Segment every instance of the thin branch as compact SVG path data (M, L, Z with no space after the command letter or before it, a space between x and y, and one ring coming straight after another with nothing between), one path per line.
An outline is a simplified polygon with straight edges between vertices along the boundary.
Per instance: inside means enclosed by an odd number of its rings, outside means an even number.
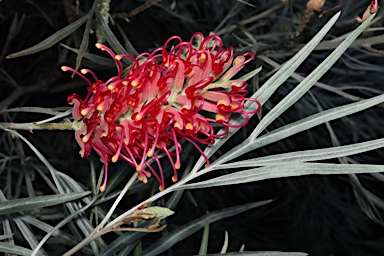
M0 128L2 129L23 130L28 130L31 132L34 130L74 130L73 125L72 123L45 123L41 124L33 123L15 123L9 122L11 123L0 123Z
M129 18L132 17L149 8L155 4L161 1L159 0L148 0L148 1L141 5L136 8L130 12L128 13L118 13L112 14L112 17L115 18L120 18L124 19L128 22L129 22Z

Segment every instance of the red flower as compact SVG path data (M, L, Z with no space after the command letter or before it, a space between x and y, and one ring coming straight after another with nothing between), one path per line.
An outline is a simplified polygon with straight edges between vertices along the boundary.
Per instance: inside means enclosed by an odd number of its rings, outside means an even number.
M117 66L117 74L103 83L91 70L83 69L79 72L63 65L62 70L76 73L88 83L88 93L84 99L75 93L68 97L68 102L73 105L73 118L79 122L79 129L74 133L81 148L80 155L87 158L92 148L99 154L105 166L104 183L99 190L104 191L106 187L108 171L108 162L115 162L120 158L135 167L138 173L138 179L146 183L151 174L160 182L160 190L165 188L163 173L158 154L164 152L173 166L174 174L172 179L175 183L178 178L176 170L181 167L180 156L182 149L179 140L184 139L193 144L205 158L208 165L208 159L196 142L207 145L212 145L217 137L225 136L230 128L245 126L249 119L249 115L257 112L261 107L256 99L245 98L247 83L241 80L232 79L235 74L254 58L254 53L249 52L234 58L232 46L224 49L221 39L214 34L204 38L201 33L195 33L189 42L183 42L180 37L175 36L170 38L163 47L155 50L151 53L144 53L135 58L126 54L117 55L103 44L95 44L98 48L109 53ZM245 116L245 122L236 126L229 124L231 113L238 113ZM243 111L246 100L258 103L258 109L250 112ZM129 58L132 62L127 74L123 74L122 58ZM216 123L225 127L226 131L221 134L215 134L211 123ZM159 171L155 172L148 160L152 159L157 163ZM177 41L176 46L170 47L170 41ZM215 118L205 117L210 113L216 114ZM90 74L94 83L84 76Z

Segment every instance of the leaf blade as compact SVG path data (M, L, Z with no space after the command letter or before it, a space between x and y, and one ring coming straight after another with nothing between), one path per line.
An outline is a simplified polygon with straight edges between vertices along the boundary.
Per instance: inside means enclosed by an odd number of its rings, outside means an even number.
M264 180L276 178L291 177L307 175L314 175L349 174L375 173L380 172L384 172L384 166L380 165L349 164L334 164L312 163L299 163L287 163L250 169L229 174L201 182L181 186L177 189L191 189L229 185L240 184Z
M61 29L47 38L41 42L33 46L18 52L11 54L6 57L8 59L20 57L36 53L45 50L59 42L61 40L69 35L79 28L85 21L87 21L89 15L85 15L85 16L79 19L65 27Z
M250 136L251 140L255 140L260 133L270 124L298 100L325 74L341 56L348 48L357 37L361 34L364 29L370 25L370 21L373 19L374 15L372 15L367 21L362 24L351 33L330 55L322 62L301 82L264 117L257 126Z
M91 27L92 19L94 15L95 10L98 5L99 0L94 1L94 2L92 7L88 14L88 18L86 24L83 34L83 36L80 47L79 48L79 52L76 58L76 63L75 70L78 70L81 64L81 62L83 58L88 47L89 39L89 35L91 32Z
M176 243L182 240L201 229L206 225L222 219L227 218L248 210L264 205L272 201L271 199L263 201L227 208L209 213L202 216L170 232L165 236L159 239L146 249L143 251L142 255L157 255L163 252L168 249Z
M32 252L32 251L26 248L20 246L14 245L8 243L2 242L0 242L0 252L8 253L13 254L25 256L30 256ZM41 256L45 256L43 254L39 253L35 255Z
M84 192L76 193L60 194L45 196L39 196L35 197L25 198L10 200L4 202L0 202L0 215L23 211L26 210L30 210L31 208L35 208L51 206L75 200L90 194L91 192L88 191Z
M337 13L327 23L302 49L293 57L262 86L258 91L254 93L251 97L259 100L259 102L263 105L267 100L280 85L284 82L309 55L315 48L332 27L339 17L341 13ZM215 144L210 147L206 148L204 152L209 158L228 140L240 129L239 128L230 129L230 130L226 137L216 139ZM198 171L203 166L205 159L201 156L192 171L193 173ZM256 107L256 104L246 104L247 111ZM250 119L252 116L250 114Z
M227 169L231 168L246 168L269 165L273 165L277 162L281 163L292 162L303 162L324 160L331 159L353 155L377 149L384 147L384 138L369 141L342 146L310 150L291 152L250 159L239 161L233 163L223 164L218 167Z

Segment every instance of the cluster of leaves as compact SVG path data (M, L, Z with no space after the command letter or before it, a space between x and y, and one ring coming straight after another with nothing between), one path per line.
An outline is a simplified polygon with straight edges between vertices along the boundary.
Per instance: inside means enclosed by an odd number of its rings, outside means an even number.
M353 17L361 14L369 3L364 1L348 1L341 7L342 13L334 16L335 10L319 17L305 17L305 1L183 1L111 2L108 19L100 8L109 1L76 1L77 6L71 1L5 1L0 2L1 33L0 75L2 90L0 108L2 118L0 140L0 212L1 216L0 252L21 255L56 255L75 247L81 255L157 255L169 250L178 255L213 252L239 251L243 243L247 250L306 251L312 255L343 254L378 254L383 248L383 239L375 236L371 230L382 231L384 202L381 189L384 169L381 164L383 157L382 103L384 99L382 81L383 63L381 14L359 26ZM256 51L258 59L252 65L264 68L245 75L253 91L249 92L263 104L263 111L253 118L245 129L219 140L205 151L213 163L208 168L202 168L204 161L192 147L184 146L182 180L159 193L153 180L146 184L136 182L134 171L123 163L114 164L108 188L103 194L99 192L102 174L99 160L91 157L89 161L80 159L72 131L49 131L45 129L70 129L70 110L64 101L70 92L86 93L81 80L66 80L59 70L59 65L84 66L107 72L114 69L109 60L94 53L93 43L104 38L115 52L134 55L162 44L166 38L175 34L188 38L196 31L213 32L223 38L226 44L235 46L237 52ZM262 255L306 255L302 253L258 252ZM165 220L162 214L166 207L177 213ZM349 174L345 175L295 177L310 174ZM336 1L327 1L323 9L329 9L337 5ZM298 34L296 29L306 19L305 28ZM144 205L148 201L163 208ZM204 226L204 232L200 250L201 231ZM228 229L230 238L224 235Z

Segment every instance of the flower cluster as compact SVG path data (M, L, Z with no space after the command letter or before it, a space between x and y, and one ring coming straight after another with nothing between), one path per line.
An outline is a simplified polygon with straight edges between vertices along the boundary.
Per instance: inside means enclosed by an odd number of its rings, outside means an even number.
M224 49L220 37L213 35L205 37L200 33L195 33L189 42L183 42L179 36L171 37L163 46L150 53L144 53L135 58L127 54L117 54L102 44L96 44L97 48L107 52L114 60L118 73L106 81L101 81L90 69L83 69L79 72L64 65L61 70L75 72L88 83L88 93L84 99L76 93L68 97L69 104L73 104L73 117L79 124L75 136L81 148L80 155L86 158L93 148L101 158L105 166L104 183L99 190L104 191L106 187L108 171L108 162L115 162L121 159L135 167L138 173L138 179L145 183L150 176L154 175L160 184L161 191L165 186L163 173L158 154L166 155L174 171L172 179L175 183L178 179L177 170L181 167L180 156L182 149L180 141L185 140L193 144L205 158L208 165L208 159L197 144L212 145L217 137L225 136L230 128L245 126L250 116L261 108L257 100L245 97L247 84L244 80L232 79L235 74L254 58L254 53L250 52L234 57L232 46ZM232 113L242 114L245 118L245 122L235 126L229 123ZM258 108L250 112L244 111L244 105L248 100L257 103ZM215 134L212 124L219 124L226 128L224 133ZM132 62L131 66L124 70L122 61L125 57ZM157 172L148 162L151 157L158 164ZM172 48L170 44L176 42ZM87 74L93 79L88 79Z

